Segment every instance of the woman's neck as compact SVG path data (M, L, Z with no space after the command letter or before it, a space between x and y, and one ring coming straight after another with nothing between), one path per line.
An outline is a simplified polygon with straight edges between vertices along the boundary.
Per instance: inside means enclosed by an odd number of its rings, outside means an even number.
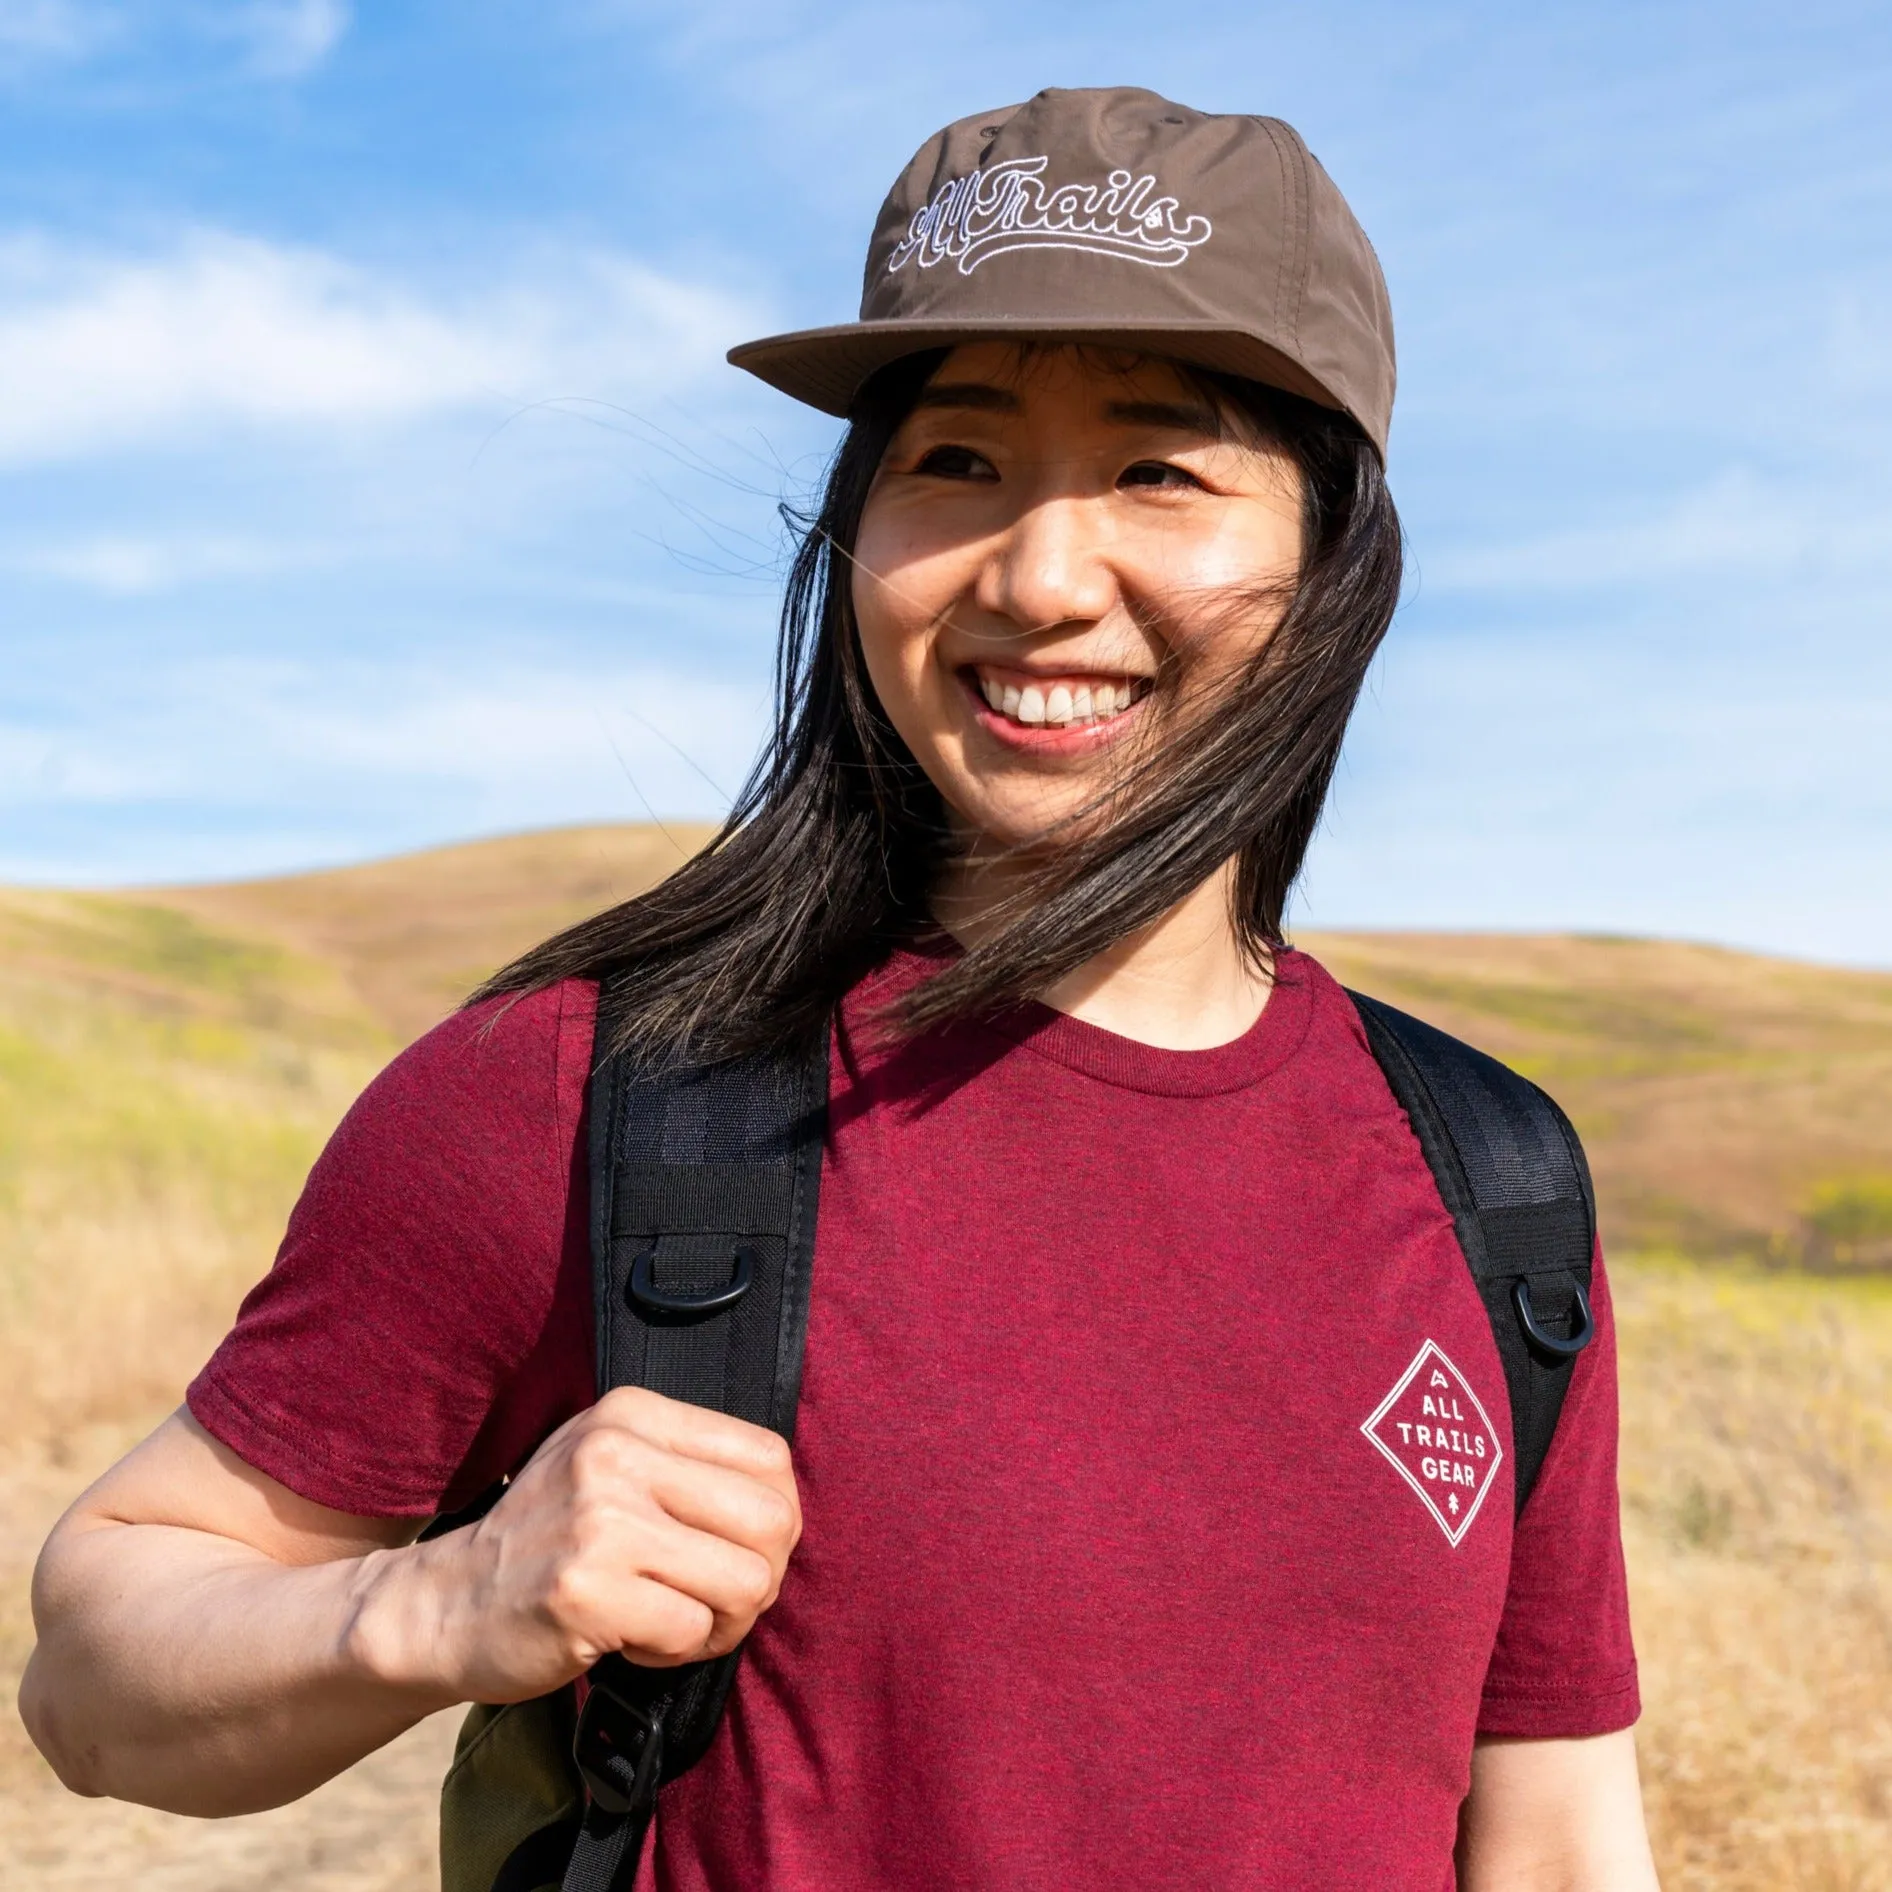
M1157 921L1082 966L1036 996L1055 1009L1126 1038L1160 1049L1207 1050L1240 1037L1259 1019L1271 989L1269 967L1257 967L1242 949L1231 918L1233 861ZM951 874L935 904L942 925L963 945L976 945L1002 895L989 869Z

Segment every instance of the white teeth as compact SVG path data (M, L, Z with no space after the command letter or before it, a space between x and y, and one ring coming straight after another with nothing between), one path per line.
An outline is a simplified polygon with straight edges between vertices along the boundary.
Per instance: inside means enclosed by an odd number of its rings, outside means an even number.
M1020 685L981 675L978 679L979 692L993 711L1019 723L1032 726L1045 725L1058 727L1087 724L1122 713L1137 700L1133 683L1114 684L1106 681L1080 683L1075 686L1065 683Z

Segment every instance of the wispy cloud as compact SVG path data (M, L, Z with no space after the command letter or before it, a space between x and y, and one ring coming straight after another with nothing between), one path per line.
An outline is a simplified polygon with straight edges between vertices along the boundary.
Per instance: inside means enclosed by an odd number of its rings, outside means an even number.
M567 394L635 398L686 386L759 318L729 295L656 272L619 253L550 251L523 262L514 274L454 296L416 288L323 252L207 230L152 255L129 257L27 239L0 248L0 466L21 467L155 445L187 444L227 428L351 430L469 406L502 407Z
M122 0L0 0L0 76L28 74L110 56L163 62L177 56L233 59L240 74L262 80L294 82L323 67L350 29L353 9L347 0Z
M246 51L249 66L260 78L297 79L323 65L349 29L353 12L346 0L256 0L255 4L219 10L228 14L227 32Z
M1665 496L1645 513L1505 544L1459 544L1423 561L1423 581L1427 592L1510 592L1543 595L1575 591L1652 586L1707 577L1728 583L1819 576L1822 581L1892 573L1892 506L1879 490L1822 490L1803 478L1788 483L1737 466L1673 497Z
M208 580L270 576L328 561L321 549L238 537L187 533L171 536L97 535L48 544L0 551L0 572L63 582L110 597L133 598L154 596Z
M0 713L0 880L71 879L76 870L63 829L70 812L89 808L103 815L79 877L112 882L351 858L460 833L603 816L631 820L718 817L750 763L766 720L766 692L757 680L698 677L661 663L556 667L489 663L462 681L426 666L226 660L176 666L161 682L105 679L84 703L44 705L40 716ZM144 811L168 806L193 812L156 858L141 824Z
M82 58L112 39L117 22L109 10L78 4L73 0L0 0L0 74Z

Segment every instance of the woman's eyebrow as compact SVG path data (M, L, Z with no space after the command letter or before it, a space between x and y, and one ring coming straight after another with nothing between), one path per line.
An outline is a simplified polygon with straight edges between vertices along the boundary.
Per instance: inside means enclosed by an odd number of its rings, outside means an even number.
M1021 404L1014 391L994 385L977 383L944 383L927 386L918 396L914 407L921 409L966 409L1003 412L1017 412Z
M1210 438L1218 437L1222 431L1215 414L1207 406L1185 402L1137 401L1108 403L1104 411L1106 418L1113 421L1193 433Z
M1219 437L1222 431L1217 415L1208 406L1194 402L1133 401L1107 403L1104 418L1116 422L1191 433L1210 438ZM1023 406L1015 391L998 385L972 382L938 383L924 388L915 401L915 409L958 410L1017 413Z

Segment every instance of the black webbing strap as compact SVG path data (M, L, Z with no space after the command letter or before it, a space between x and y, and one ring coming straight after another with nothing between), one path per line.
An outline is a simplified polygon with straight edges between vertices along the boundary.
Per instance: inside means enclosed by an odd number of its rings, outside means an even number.
M1594 1335L1588 1299L1595 1235L1594 1197L1588 1167L1575 1132L1555 1102L1529 1081L1482 1052L1377 1000L1349 992L1365 1026L1368 1041L1424 1152L1489 1317L1505 1373L1511 1405L1517 1511L1521 1514L1549 1451L1577 1353Z
M652 1079L609 1052L618 1018L614 985L607 979L601 995L590 1103L591 1231L598 1390L638 1385L793 1435L806 1331L828 1081L827 1037L798 1053L677 1071ZM718 1660L668 1670L641 1669L614 1654L592 1669L573 1752L588 1791L587 1811L563 1883L563 1892L621 1892L634 1875L660 1786L699 1760L718 1726L739 1658L736 1651Z

